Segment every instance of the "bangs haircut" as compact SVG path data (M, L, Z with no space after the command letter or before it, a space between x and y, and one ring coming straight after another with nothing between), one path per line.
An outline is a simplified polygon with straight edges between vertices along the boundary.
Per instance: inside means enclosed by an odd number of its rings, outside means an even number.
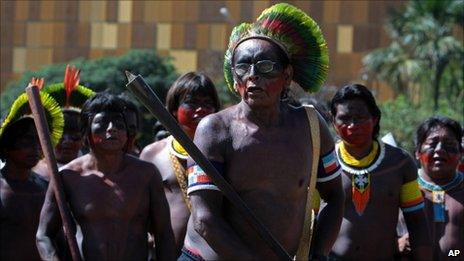
M76 132L82 131L81 130L81 123L80 125L81 120L80 116L80 112L75 110L69 109L63 109L64 123L64 127L63 131Z
M127 123L124 115L125 105L124 101L122 99L115 95L105 91L97 94L87 100L84 104L81 111L81 131L82 137L87 137L90 132L90 123L95 115L99 113L105 112L110 113L120 113L123 118L127 129Z
M9 124L4 130L0 139L0 159L5 162L6 156L5 152L9 150L13 147L17 140L26 134L32 126L35 130L35 124L33 118L29 117L24 117Z
M433 116L421 123L418 128L416 132L415 145L415 149L419 152L421 146L426 139L431 133L434 130L440 127L445 128L449 130L453 133L455 137L458 142L461 153L463 149L462 146L462 141L463 133L462 126L456 121L450 118L442 116Z
M372 117L379 119L373 131L372 138L376 139L379 135L380 127L381 112L379 108L376 103L375 99L370 91L364 85L358 84L349 84L338 90L332 99L330 105L330 110L333 118L335 117L337 112L336 106L350 100L355 100L357 99L363 101Z
M220 103L216 89L214 84L211 80L206 74L202 73L188 72L177 79L173 84L169 90L167 94L166 101L167 110L174 116L174 112L178 109L179 106L186 97L188 95L196 96L197 95L203 95L212 98L215 110L215 112L219 111L220 107Z

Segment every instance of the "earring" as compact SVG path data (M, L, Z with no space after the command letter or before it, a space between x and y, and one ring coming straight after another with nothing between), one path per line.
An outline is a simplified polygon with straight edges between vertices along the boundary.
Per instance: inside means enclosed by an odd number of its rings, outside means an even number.
M238 91L238 89L237 84L238 86L237 82L234 82L234 89L237 93Z

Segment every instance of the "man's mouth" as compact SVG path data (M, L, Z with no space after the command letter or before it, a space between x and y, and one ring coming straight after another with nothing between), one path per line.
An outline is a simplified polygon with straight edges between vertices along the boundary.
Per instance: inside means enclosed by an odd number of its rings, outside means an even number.
M437 157L432 159L433 164L442 164L446 162L446 161L445 159L440 157Z
M250 93L256 93L263 92L263 89L259 87L254 86L250 86L248 87L247 88L247 92Z

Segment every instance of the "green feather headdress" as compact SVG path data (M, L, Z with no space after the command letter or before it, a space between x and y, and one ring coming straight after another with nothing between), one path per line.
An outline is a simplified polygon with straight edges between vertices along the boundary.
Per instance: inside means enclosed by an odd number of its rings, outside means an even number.
M86 100L95 95L94 91L84 86L79 84L80 79L79 70L72 66L67 65L64 80L62 83L57 83L46 86L42 91L47 93L51 95L58 103L62 108L68 108L72 107L78 110L82 107Z
M43 92L39 92L41 102L44 108L50 132L52 143L54 147L59 141L61 137L63 132L64 122L64 117L61 109L58 103L48 94ZM5 119L0 128L0 138L8 125L26 116L31 114L31 112L28 101L28 97L26 93L23 93L14 101L11 107L10 111L8 115Z
M327 44L319 27L315 21L300 9L288 4L280 3L265 9L253 24L241 24L233 29L229 42L229 46L226 52L224 62L224 72L226 83L231 91L236 92L233 87L232 60L233 54L237 45L247 39L260 38L268 39L281 47L283 51L287 54L293 69L293 82L297 83L304 91L314 92L318 91L326 79L328 72L329 58Z

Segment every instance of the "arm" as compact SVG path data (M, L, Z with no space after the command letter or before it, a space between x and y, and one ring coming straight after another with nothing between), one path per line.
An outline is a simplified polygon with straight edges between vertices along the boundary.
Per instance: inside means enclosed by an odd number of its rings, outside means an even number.
M41 259L46 260L58 260L58 252L53 242L55 237L59 231L61 224L58 207L54 196L53 187L49 185L46 196L45 200L40 216L40 220L38 230L36 236L36 243Z
M195 231L206 240L211 248L221 257L233 260L248 260L252 257L251 252L246 245L245 246L238 236L224 219L222 216L222 202L223 197L221 193L217 191L207 190L194 191L190 196L192 207L192 217L194 224Z
M324 173L324 175L329 176L335 175L335 177L327 181L317 183L316 186L322 199L326 202L326 206L320 212L316 225L311 249L312 255L319 256L327 256L332 248L337 238L343 217L345 196L343 189L340 175L336 176L337 170L334 170L334 174L330 173ZM321 156L331 153L334 149L334 143L327 126L324 120L319 115L321 142ZM319 168L319 172L326 170ZM319 174L318 177L322 177ZM336 161L335 154L334 157Z
M153 167L155 174L152 174L149 186L150 186L150 223L152 224L150 229L155 238L156 252L156 260L175 260L176 258L175 242L170 219L170 213L168 203L164 193L161 177L157 169Z
M432 260L432 250L431 241L424 208L423 207L423 198L421 193L417 184L417 169L412 159L407 155L408 158L401 169L404 170L404 184L402 185L400 197L403 214L409 233L409 239L413 257L417 260Z
M221 258L236 260L246 260L252 257L251 252L224 218L222 213L223 195L219 190L201 188L199 189L190 183L196 176L200 176L204 179L208 179L207 175L200 169L189 168L189 194L192 206L192 210L191 217L194 225L194 229ZM194 141L200 150L210 161L218 163L224 161L224 140L227 140L227 133L226 128L219 117L213 114L206 117L201 121L196 131ZM188 167L195 163L189 157L188 162ZM220 173L222 171L216 167Z

